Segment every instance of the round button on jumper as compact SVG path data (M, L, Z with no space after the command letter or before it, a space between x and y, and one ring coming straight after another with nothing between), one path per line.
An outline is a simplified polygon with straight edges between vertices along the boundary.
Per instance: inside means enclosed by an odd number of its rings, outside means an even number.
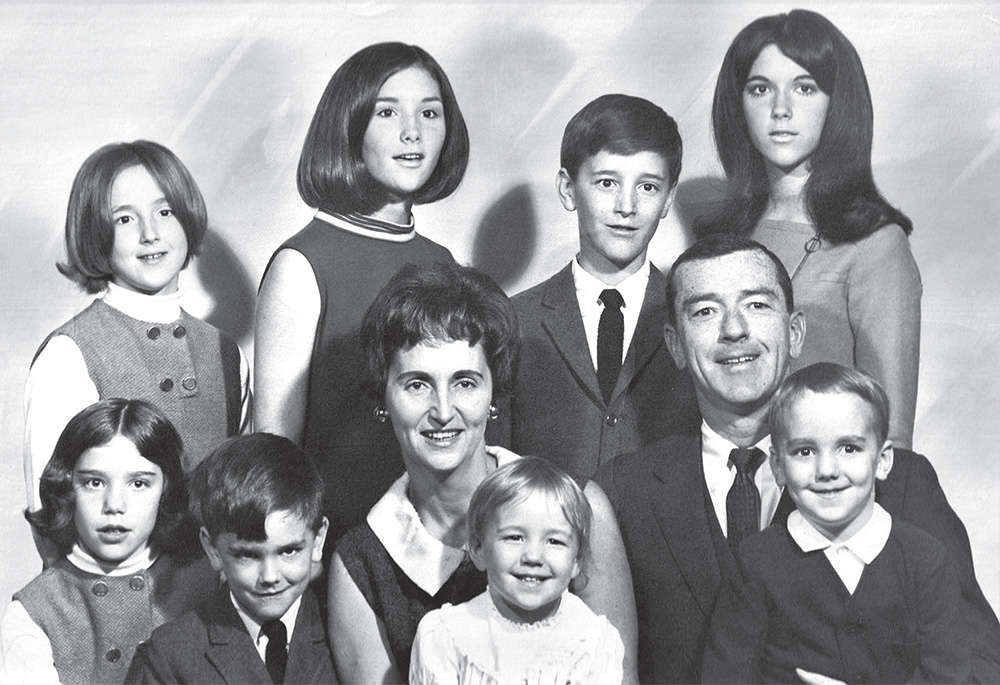
M142 576L133 576L129 582L129 586L134 590L141 590L144 588L145 584L144 580Z
M115 663L120 660L122 654L120 650L116 648L111 648L105 655L106 660L112 663Z
M619 417L613 414L609 414L606 418L606 424L610 427L616 426L619 421Z
M187 377L182 380L182 385L185 390L192 391L197 387L197 379L193 377Z
M150 326L146 332L148 338L152 340L158 339L161 333L160 328L156 326Z
M171 378L166 378L161 381L159 386L162 391L167 392L171 391L174 386L174 382Z
M179 325L175 326L173 330L173 336L178 339L183 338L186 334L186 327L180 323Z
M92 592L95 596L102 597L108 594L109 589L106 583L102 581L99 581L94 584L92 588Z

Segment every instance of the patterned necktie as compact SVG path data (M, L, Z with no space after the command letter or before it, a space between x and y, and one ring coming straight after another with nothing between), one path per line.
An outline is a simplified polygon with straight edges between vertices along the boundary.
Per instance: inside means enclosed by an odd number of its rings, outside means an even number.
M597 345L597 369L600 388L606 404L610 401L622 365L624 326L623 315L621 311L624 301L620 293L615 289L605 289L600 295L600 300L605 304L599 322Z
M730 452L730 463L734 465L737 472L733 483L727 495L726 503L728 538L730 548L735 555L741 541L750 535L759 531L761 501L759 492L754 482L754 475L765 459L764 453L757 447L737 448Z
M261 631L268 639L265 654L265 664L274 684L279 685L284 682L287 660L287 632L283 622L276 619L266 620L262 625Z

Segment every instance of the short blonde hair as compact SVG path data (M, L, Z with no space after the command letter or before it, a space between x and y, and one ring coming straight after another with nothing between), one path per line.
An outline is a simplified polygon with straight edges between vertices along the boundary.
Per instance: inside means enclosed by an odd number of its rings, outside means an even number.
M822 394L852 394L857 396L870 406L874 420L876 434L880 442L884 442L888 436L889 413L889 399L881 385L872 377L861 371L830 362L820 362L801 369L790 375L782 382L773 399L769 408L769 418L772 440L784 434L784 420L788 415L792 405L807 391Z
M589 501L582 489L570 475L558 466L542 458L526 456L499 468L484 479L477 488L469 504L466 523L469 549L475 549L481 546L488 525L499 509L506 504L523 501L533 493L541 493L555 500L569 523L578 543L577 561L580 570L575 587L581 587L586 581L590 547L589 541L592 524L592 511Z

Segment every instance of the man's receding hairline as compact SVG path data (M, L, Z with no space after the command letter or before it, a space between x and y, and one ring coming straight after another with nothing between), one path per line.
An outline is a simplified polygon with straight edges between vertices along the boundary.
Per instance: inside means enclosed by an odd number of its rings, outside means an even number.
M740 254L748 254L758 256L762 261L768 265L768 271L777 285L779 293L781 292L781 287L779 275L777 267L769 257L759 249L746 248L720 255L712 255L690 259L682 263L674 270L673 276L676 286L676 280L682 269L688 266L720 259Z

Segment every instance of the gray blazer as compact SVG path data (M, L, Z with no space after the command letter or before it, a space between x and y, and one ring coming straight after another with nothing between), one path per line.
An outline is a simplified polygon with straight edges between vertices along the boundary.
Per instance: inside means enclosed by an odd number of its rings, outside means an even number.
M250 636L230 600L228 586L223 586L209 603L157 628L149 641L139 644L125 683L214 683L270 685L272 680ZM308 589L303 595L289 650L284 683L337 683L317 600L312 591Z
M653 266L638 322L609 404L604 401L589 350L570 264L553 277L511 298L521 327L522 347L513 392L498 421L489 428L488 441L510 447L514 452L545 457L582 476L591 477L601 464L672 433L697 432L701 421L693 386L688 374L677 369L663 341L663 326L666 322L665 298L666 278Z

